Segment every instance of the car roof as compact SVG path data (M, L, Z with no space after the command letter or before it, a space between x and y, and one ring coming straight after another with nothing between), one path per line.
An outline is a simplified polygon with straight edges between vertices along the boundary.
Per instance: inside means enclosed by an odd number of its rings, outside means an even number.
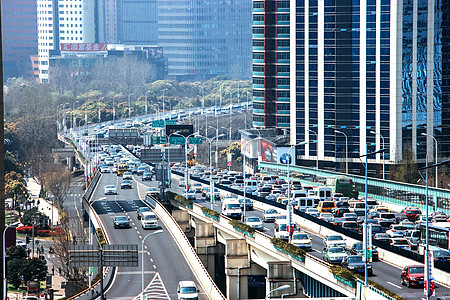
M195 282L193 281L180 281L179 284L180 287L196 287Z

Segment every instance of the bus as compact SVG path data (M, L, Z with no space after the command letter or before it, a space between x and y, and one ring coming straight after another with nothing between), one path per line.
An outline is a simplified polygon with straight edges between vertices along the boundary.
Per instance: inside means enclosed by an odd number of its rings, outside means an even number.
M123 176L124 172L127 172L128 170L128 165L126 164L119 164L117 168L117 175L119 176Z
M450 222L437 222L428 224L429 230L429 245L433 245L446 250L449 251L450 229ZM420 226L421 239L425 241L426 235L426 225L424 221Z
M333 176L328 178L327 177L326 183L325 185L332 188L333 192L337 193L341 193L346 197L358 199L358 193L355 188L355 187L351 178L344 176Z

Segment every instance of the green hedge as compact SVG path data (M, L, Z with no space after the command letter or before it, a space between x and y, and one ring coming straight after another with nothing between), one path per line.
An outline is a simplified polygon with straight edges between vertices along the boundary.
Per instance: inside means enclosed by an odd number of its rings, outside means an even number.
M96 230L98 239L100 245L104 245L107 244L104 234L101 228L97 228Z
M241 230L249 233L252 234L255 232L255 229L252 227L237 220L233 219L229 221L229 225L230 223L232 226Z
M170 202L170 200L176 201L188 207L192 208L193 204L193 201L186 199L184 196L180 195L179 195L170 191L167 191L166 194Z
M271 243L276 247L284 251L289 254L299 257L305 257L306 251L296 246L281 239L277 238L271 238Z
M220 217L220 213L217 212L206 207L202 207L202 212L211 216L218 218Z

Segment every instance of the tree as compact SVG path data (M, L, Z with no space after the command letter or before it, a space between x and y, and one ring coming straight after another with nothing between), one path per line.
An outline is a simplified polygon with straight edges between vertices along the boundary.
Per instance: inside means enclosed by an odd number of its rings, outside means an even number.
M5 177L6 184L5 187L5 191L8 197L11 197L13 200L13 207L16 207L16 203L18 202L23 203L23 202L27 197L28 199L28 190L23 179L22 175L19 173L13 172L9 172Z
M393 179L396 181L408 183L417 183L418 179L419 179L418 168L417 164L414 158L414 152L409 148L404 150L401 162L400 160L400 165L396 167L393 173Z
M21 220L21 223L27 226L38 225L42 226L43 227L47 227L49 223L49 217L46 215L40 212L37 207L34 207L30 209L25 211Z
M44 178L43 183L46 190L52 194L56 203L61 208L67 196L71 186L72 173L65 166L61 165L53 170L48 171L44 174Z
M20 286L22 278L26 281L28 281L36 279L40 281L45 280L47 271L47 266L45 261L37 259L28 259L25 248L18 246L12 246L7 251L8 260L7 265L7 277L9 282L16 288Z

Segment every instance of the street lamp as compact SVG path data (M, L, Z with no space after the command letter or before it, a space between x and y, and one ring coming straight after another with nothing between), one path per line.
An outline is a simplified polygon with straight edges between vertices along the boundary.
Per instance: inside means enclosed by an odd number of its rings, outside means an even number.
M425 180L420 172L419 173L420 177L425 181L426 185L425 193L426 199L425 198L426 212L426 235L425 239L426 241L426 245L424 254L425 256L425 270L426 294L426 299L429 300L430 298L429 288L430 286L430 271L429 266L430 268L429 255L429 222L428 187L428 169L434 167L436 168L442 165L446 164L450 162L450 159L430 166L428 164L428 153L426 156L426 166L418 169L419 171L425 169L426 171L426 175Z
M146 91L148 92L145 92L145 115L149 114L148 113L148 100L147 93L151 92L150 91Z
M290 186L291 186L290 181L290 167L292 160L290 153L292 149L298 146L304 145L308 143L310 143L306 141L304 141L297 144L291 146L288 151L287 154L288 161L287 162L287 170L288 196L288 200L286 205L286 209L288 214L288 224L289 242L291 242L291 238L292 232L291 233L292 214L292 210ZM295 150L294 156L296 157L296 152Z
M364 254L365 276L365 285L367 286L368 282L367 261L368 255L367 257L368 239L368 226L367 222L368 206L367 201L368 203L368 163L367 159L369 155L374 155L378 153L383 153L389 149L384 148L374 152L368 153L367 143L366 146L366 154L360 156L361 163L362 162L361 158L365 156L365 164L363 163L364 168L365 166L365 204L364 225L365 223L364 230L364 238L363 240L364 242L363 246L364 250Z
M112 106L113 110L113 123L115 123L115 98L119 96L120 95L116 95L113 97L113 103L112 101L113 108Z
M317 144L316 153L316 168L318 171L319 167L318 152L318 133L310 129L308 129L308 132L312 133L316 135Z
M286 285L288 284L284 285L283 285L277 288L272 290L265 296L265 300L267 300L269 296L269 295L276 291L282 290L290 288L290 285Z
M13 227L19 224L21 222L15 222L5 227L5 228L3 231L3 252L4 250L3 257L3 288L5 300L7 297L7 285L6 266L6 240L5 242L6 236L6 232L8 228Z
M245 122L244 127L245 128L247 128L247 117L246 113L242 112L237 112L240 114L244 115L244 124Z
M231 171L231 130L232 132L231 123L229 128L227 128L222 126L221 128L226 129L224 130L229 130L229 142L228 155L227 160L229 172Z
M370 133L377 135L379 135L381 137L382 141L382 148L385 148L385 141L383 135L380 135L382 134L375 131L370 131ZM385 178L385 156L383 152L383 181ZM436 158L437 160L437 155Z
M162 101L163 107L162 110L164 114L165 112L165 91L168 89L164 89L163 92Z
M347 135L343 132L338 130L335 130L336 133L339 133L344 135L345 136L346 148L346 174L348 174L348 139ZM383 143L383 149L384 147L384 141ZM384 162L384 157L383 160ZM384 171L383 172L384 174Z
M435 144L435 164L439 163L438 162L438 144L436 139L433 135L424 133L421 133L421 135L425 136L430 137L434 140ZM438 169L436 166L435 171L435 187L438 188ZM435 209L436 211L436 206Z
M168 146L167 150L168 154L168 162L167 167L169 171L170 169L170 137L173 135L179 135L179 131L176 131L171 133L166 137L168 137L167 140ZM168 172L168 176L167 180L170 184L171 175L171 172ZM163 185L165 185L164 180L163 178ZM163 172L164 174L164 169Z
M72 126L73 130L72 130L73 132L75 128L74 128L76 125L76 119L74 110L75 108L74 109L75 104L79 103L79 101L75 101L72 106L72 116L73 116L72 120L73 120Z
M215 164L217 168L218 165L218 139L216 139L216 143L215 158ZM216 133L216 136L220 135L219 134L219 127L208 126L211 127L209 128L215 129ZM216 118L217 120L217 115Z
M141 300L144 300L144 263L144 242L146 238L152 235L161 233L164 230L158 230L156 231L148 234L141 240L142 247L141 252L142 250L142 266L141 281L142 285L141 296Z
M134 93L130 93L132 94L129 94L128 98L129 110L129 118L131 118L131 96L135 94Z
M257 137L252 139L251 139L247 142L245 142L245 147L243 151L243 186L243 194L244 200L243 198L244 203L243 208L243 220L245 220L246 210L246 182L245 165L245 161L247 146L253 142L255 140L259 138Z

